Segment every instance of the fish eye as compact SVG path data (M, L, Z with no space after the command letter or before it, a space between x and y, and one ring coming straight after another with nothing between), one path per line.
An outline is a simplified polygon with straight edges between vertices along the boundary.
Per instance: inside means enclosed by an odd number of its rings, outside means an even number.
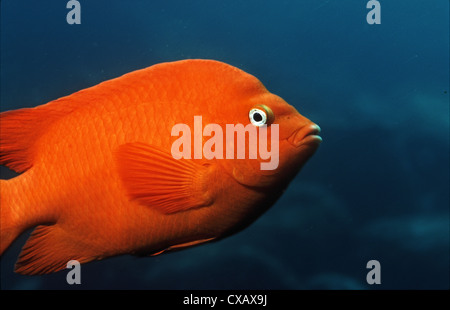
M264 111L260 109L254 108L255 109L251 109L249 113L249 118L252 124L259 127L265 125L267 120L267 115Z
M266 106L262 105L251 109L249 113L249 118L251 123L256 126L259 127L267 124L270 123L273 118L273 114L271 110Z

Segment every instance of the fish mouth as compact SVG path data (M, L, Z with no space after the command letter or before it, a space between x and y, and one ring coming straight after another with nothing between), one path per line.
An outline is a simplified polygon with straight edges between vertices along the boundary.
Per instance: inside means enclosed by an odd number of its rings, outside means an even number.
M295 147L298 147L306 145L311 146L315 146L315 147L319 146L323 139L319 136L321 130L319 126L315 124L311 124L311 125L303 127L297 130L287 139L289 143Z

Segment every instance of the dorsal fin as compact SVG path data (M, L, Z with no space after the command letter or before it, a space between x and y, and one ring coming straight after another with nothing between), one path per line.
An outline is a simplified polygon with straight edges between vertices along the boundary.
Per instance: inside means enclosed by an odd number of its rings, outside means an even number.
M73 105L67 102L65 97L34 108L25 108L17 110L8 111L0 113L0 165L6 166L19 173L26 171L33 165L35 153L35 147L36 142L48 129L51 124L56 120L73 111Z
M147 74L147 69L138 70L79 91L72 94L33 108L26 108L8 111L0 113L0 165L3 165L19 173L23 172L31 168L34 162L36 141L43 135L54 122L74 111L87 107L101 103L106 94L116 94L120 92L120 89L125 89Z

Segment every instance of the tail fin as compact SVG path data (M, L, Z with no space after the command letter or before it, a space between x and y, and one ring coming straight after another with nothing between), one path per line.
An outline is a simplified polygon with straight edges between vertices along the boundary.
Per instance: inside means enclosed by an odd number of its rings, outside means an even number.
M0 113L0 165L3 165L19 173L26 171L32 166L33 160L33 145L39 133L39 120L36 113L32 113L33 109L20 109L22 110L9 111ZM17 199L13 199L18 196L14 190L14 180L0 180L0 256L6 250L22 231L18 222L20 214Z
M36 156L36 145L41 136L45 133L52 124L62 117L72 112L77 105L71 103L67 96L46 104L33 108L25 108L17 110L8 111L0 113L0 165L6 166L19 174L28 170L33 166ZM16 193L27 193L22 188L27 182L21 182L14 180L23 176L18 177L10 180L0 180L0 255L4 252L19 234L30 224L29 219L29 212L25 212L28 206L24 196Z
M49 122L43 113L40 113L41 108L27 108L18 110L4 112L0 113L0 165L4 165L18 173L24 172L32 167L34 159L34 145L38 137L42 134L45 122ZM23 225L21 225L23 214L20 213L22 202L17 199L22 197L17 195L17 187L13 178L10 180L0 180L0 255L5 251L14 240L22 231Z
M22 227L18 224L17 215L13 208L14 204L11 200L12 196L10 185L10 181L4 180L0 180L0 256L19 235L23 231Z

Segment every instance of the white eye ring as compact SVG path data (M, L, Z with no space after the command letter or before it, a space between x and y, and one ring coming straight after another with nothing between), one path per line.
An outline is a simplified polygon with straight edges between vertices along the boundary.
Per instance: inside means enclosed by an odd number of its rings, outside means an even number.
M250 122L254 125L258 127L265 125L267 122L267 115L265 111L261 109L257 108L254 108L250 110L249 115Z

